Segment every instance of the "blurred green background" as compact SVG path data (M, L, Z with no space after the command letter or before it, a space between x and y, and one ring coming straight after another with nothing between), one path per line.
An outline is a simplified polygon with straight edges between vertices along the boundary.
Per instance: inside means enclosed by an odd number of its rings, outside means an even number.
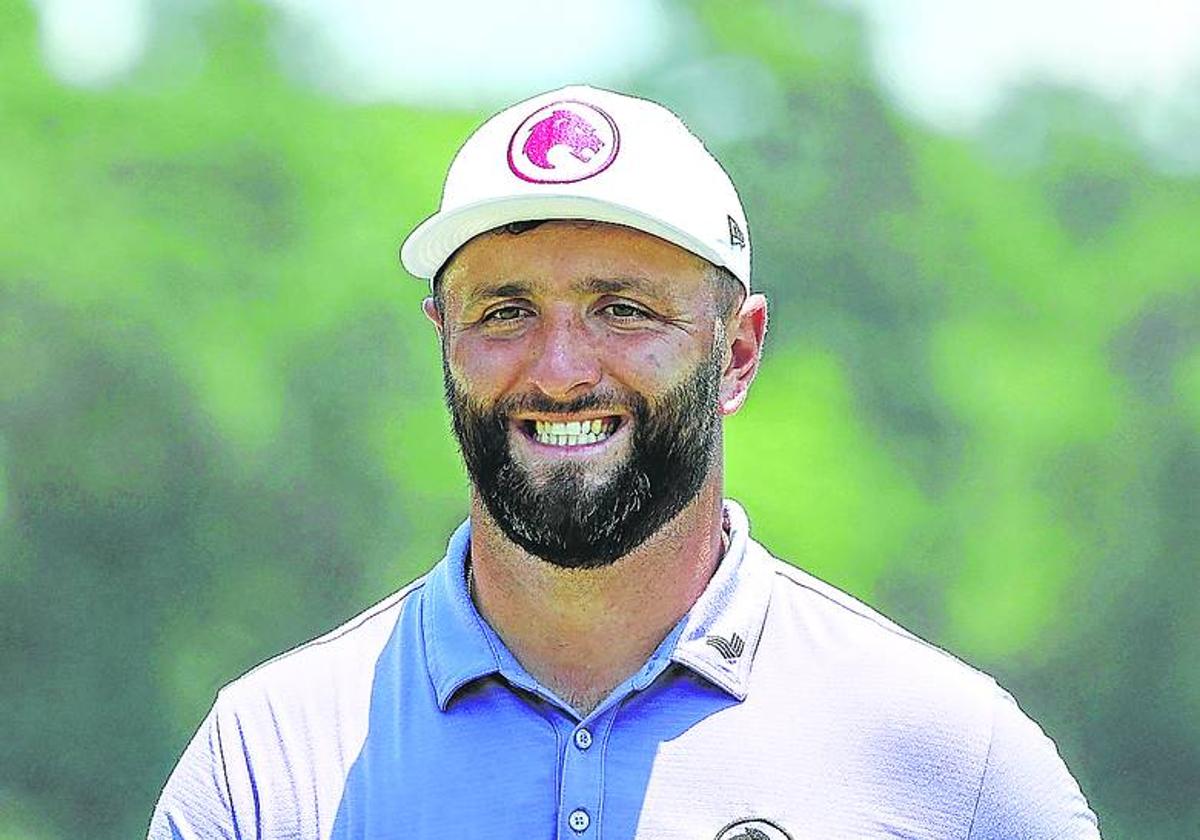
M337 76L293 24L300 0L123 0L151 14L138 61L110 79L54 64L52 0L0 0L0 798L0 840L141 837L160 786L220 686L262 659L332 627L430 567L466 508L466 489L441 402L438 350L418 307L425 288L401 272L395 255L403 234L435 208L446 164L467 131L502 104L580 75L522 90L455 96L355 97L354 66ZM767 357L746 409L727 424L729 493L746 504L757 536L776 553L863 598L908 627L994 675L1051 734L1099 814L1106 838L1200 837L1200 201L1195 134L1181 133L1183 153L1165 163L1149 151L1120 104L1083 88L1033 82L1019 86L973 131L942 131L895 104L872 56L865 19L843 3L715 2L654 3L660 47L608 62L599 78L665 102L706 136L741 188L755 240L755 278L773 305ZM459 33L430 26L411 18L432 55ZM504 67L505 43L492 43L494 67Z

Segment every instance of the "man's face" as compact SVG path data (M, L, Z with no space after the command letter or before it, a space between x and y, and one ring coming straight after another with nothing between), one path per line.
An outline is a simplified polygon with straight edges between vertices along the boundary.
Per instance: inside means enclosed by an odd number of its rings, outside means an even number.
M443 351L447 400L467 468L479 497L507 536L532 554L564 567L598 567L622 557L668 522L693 499L709 475L720 446L719 397L725 334L715 322L712 290L704 261L656 237L618 226L595 223L550 222L520 234L488 233L463 246L444 278Z

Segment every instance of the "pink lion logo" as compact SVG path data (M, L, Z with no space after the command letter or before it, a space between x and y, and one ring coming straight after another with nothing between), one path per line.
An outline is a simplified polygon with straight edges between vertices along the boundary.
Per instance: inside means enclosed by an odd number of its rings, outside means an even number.
M574 112L567 110L555 110L552 114L537 122L523 145L522 152L533 164L543 169L555 169L548 157L549 150L559 145L565 145L574 157L583 163L588 163L605 145L593 126Z
M508 148L508 165L515 176L532 183L569 183L592 177L605 170L615 159L620 143L617 125L609 115L595 105L575 100L563 100L548 104L534 111L517 127L510 140ZM551 151L561 146L567 151L551 160Z

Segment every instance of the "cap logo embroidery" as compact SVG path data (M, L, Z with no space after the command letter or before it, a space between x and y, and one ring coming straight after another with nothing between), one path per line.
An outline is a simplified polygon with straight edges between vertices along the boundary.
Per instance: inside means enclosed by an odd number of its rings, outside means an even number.
M553 103L539 109L524 120L513 134L508 147L508 165L514 175L528 182L552 184L577 182L597 175L609 166L615 158L619 147L619 136L616 124L609 115L597 107L583 102L567 100Z
M791 840L791 836L784 830L769 820L757 818L739 820L727 826L718 833L715 840Z

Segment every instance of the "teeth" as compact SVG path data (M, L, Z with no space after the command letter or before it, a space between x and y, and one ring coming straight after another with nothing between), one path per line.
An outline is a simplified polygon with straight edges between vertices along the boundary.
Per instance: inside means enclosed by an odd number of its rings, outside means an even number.
M617 422L615 418L598 419L564 422L535 421L535 437L540 443L558 446L575 446L596 443L609 437L616 428Z

